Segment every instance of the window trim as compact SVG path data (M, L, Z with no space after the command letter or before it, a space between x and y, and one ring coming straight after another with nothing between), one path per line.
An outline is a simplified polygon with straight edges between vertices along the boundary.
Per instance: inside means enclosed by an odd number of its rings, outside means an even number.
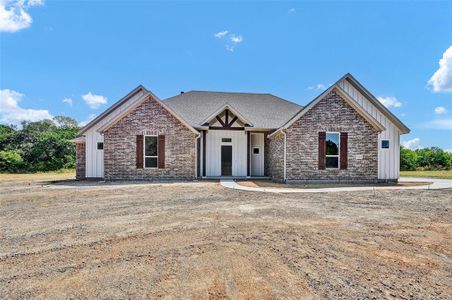
M158 135L143 135L143 169L158 169L159 162L158 161L158 146L159 142L158 139ZM157 151L157 155L155 156L146 156L146 147L145 149L146 143L146 137L156 137L157 142L156 143ZM146 167L146 158L156 158L157 160L157 162L156 167Z
M325 169L340 169L340 155L341 141L341 137L340 132L327 132L329 131L325 132ZM338 136L338 154L336 155L329 155L328 156L326 147L327 137L328 134L337 134ZM326 158L328 157L336 157L338 158L338 162L337 167L328 167L326 162Z
M383 150L387 151L390 150L390 139L381 139L380 142L380 149ZM388 147L386 148L383 147L383 141L388 141Z

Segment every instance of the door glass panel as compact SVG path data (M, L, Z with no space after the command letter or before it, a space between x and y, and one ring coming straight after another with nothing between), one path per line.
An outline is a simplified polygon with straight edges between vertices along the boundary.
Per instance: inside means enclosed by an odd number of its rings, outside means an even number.
M221 175L224 176L232 176L232 146L221 146Z

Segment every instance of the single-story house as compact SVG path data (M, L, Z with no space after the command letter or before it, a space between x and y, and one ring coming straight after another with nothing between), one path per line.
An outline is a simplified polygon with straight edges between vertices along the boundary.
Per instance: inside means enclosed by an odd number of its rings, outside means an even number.
M197 91L182 92L176 96L162 100L142 86L136 88L81 129L79 137L73 140L76 144L76 175L77 179L92 178L103 178L107 180L148 180L212 178L228 177L239 178L267 177L279 182L313 181L394 182L399 179L400 149L400 135L410 131L399 119L384 106L350 74L346 74L335 83L306 105L302 106L270 94Z

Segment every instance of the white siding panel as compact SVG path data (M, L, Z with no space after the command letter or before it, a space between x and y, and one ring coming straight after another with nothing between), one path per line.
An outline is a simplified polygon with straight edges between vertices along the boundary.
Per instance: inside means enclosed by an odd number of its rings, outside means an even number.
M232 145L232 176L236 176L238 177L247 175L247 148L246 150L247 143L247 139L245 131L229 130L209 130L206 135L206 176L213 177L217 177L221 176L221 145ZM222 138L232 138L232 143L221 143Z
M136 102L141 99L144 94L143 92L139 92L127 101L117 108L87 131L83 134L86 140L86 149L85 147L86 155L86 177L104 177L104 150L97 150L97 142L103 142L103 135L97 132L97 129L104 125L110 120L127 109L130 106Z
M264 134L262 133L251 133L251 176L264 176ZM253 151L254 148L259 148L259 154L254 154Z
M338 85L342 88L366 111L385 127L385 130L379 134L378 141L378 178L381 179L399 179L400 159L400 133L396 125L383 114L363 95L348 82L346 80L342 80ZM381 139L387 139L390 143L390 149L381 149Z

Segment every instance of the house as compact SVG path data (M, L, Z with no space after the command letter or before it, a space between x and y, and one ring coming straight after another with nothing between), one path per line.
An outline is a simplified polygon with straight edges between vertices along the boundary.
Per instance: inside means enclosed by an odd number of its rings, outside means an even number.
M256 177L267 177L280 182L312 181L395 182L399 176L399 165L400 135L411 131L385 107L350 74L346 74L335 83L304 107L270 94L194 91L186 92L163 101L142 86L135 89L81 129L79 137L73 140L76 144L77 161L76 174L77 179L92 178L139 180L185 179L231 177L239 178Z

